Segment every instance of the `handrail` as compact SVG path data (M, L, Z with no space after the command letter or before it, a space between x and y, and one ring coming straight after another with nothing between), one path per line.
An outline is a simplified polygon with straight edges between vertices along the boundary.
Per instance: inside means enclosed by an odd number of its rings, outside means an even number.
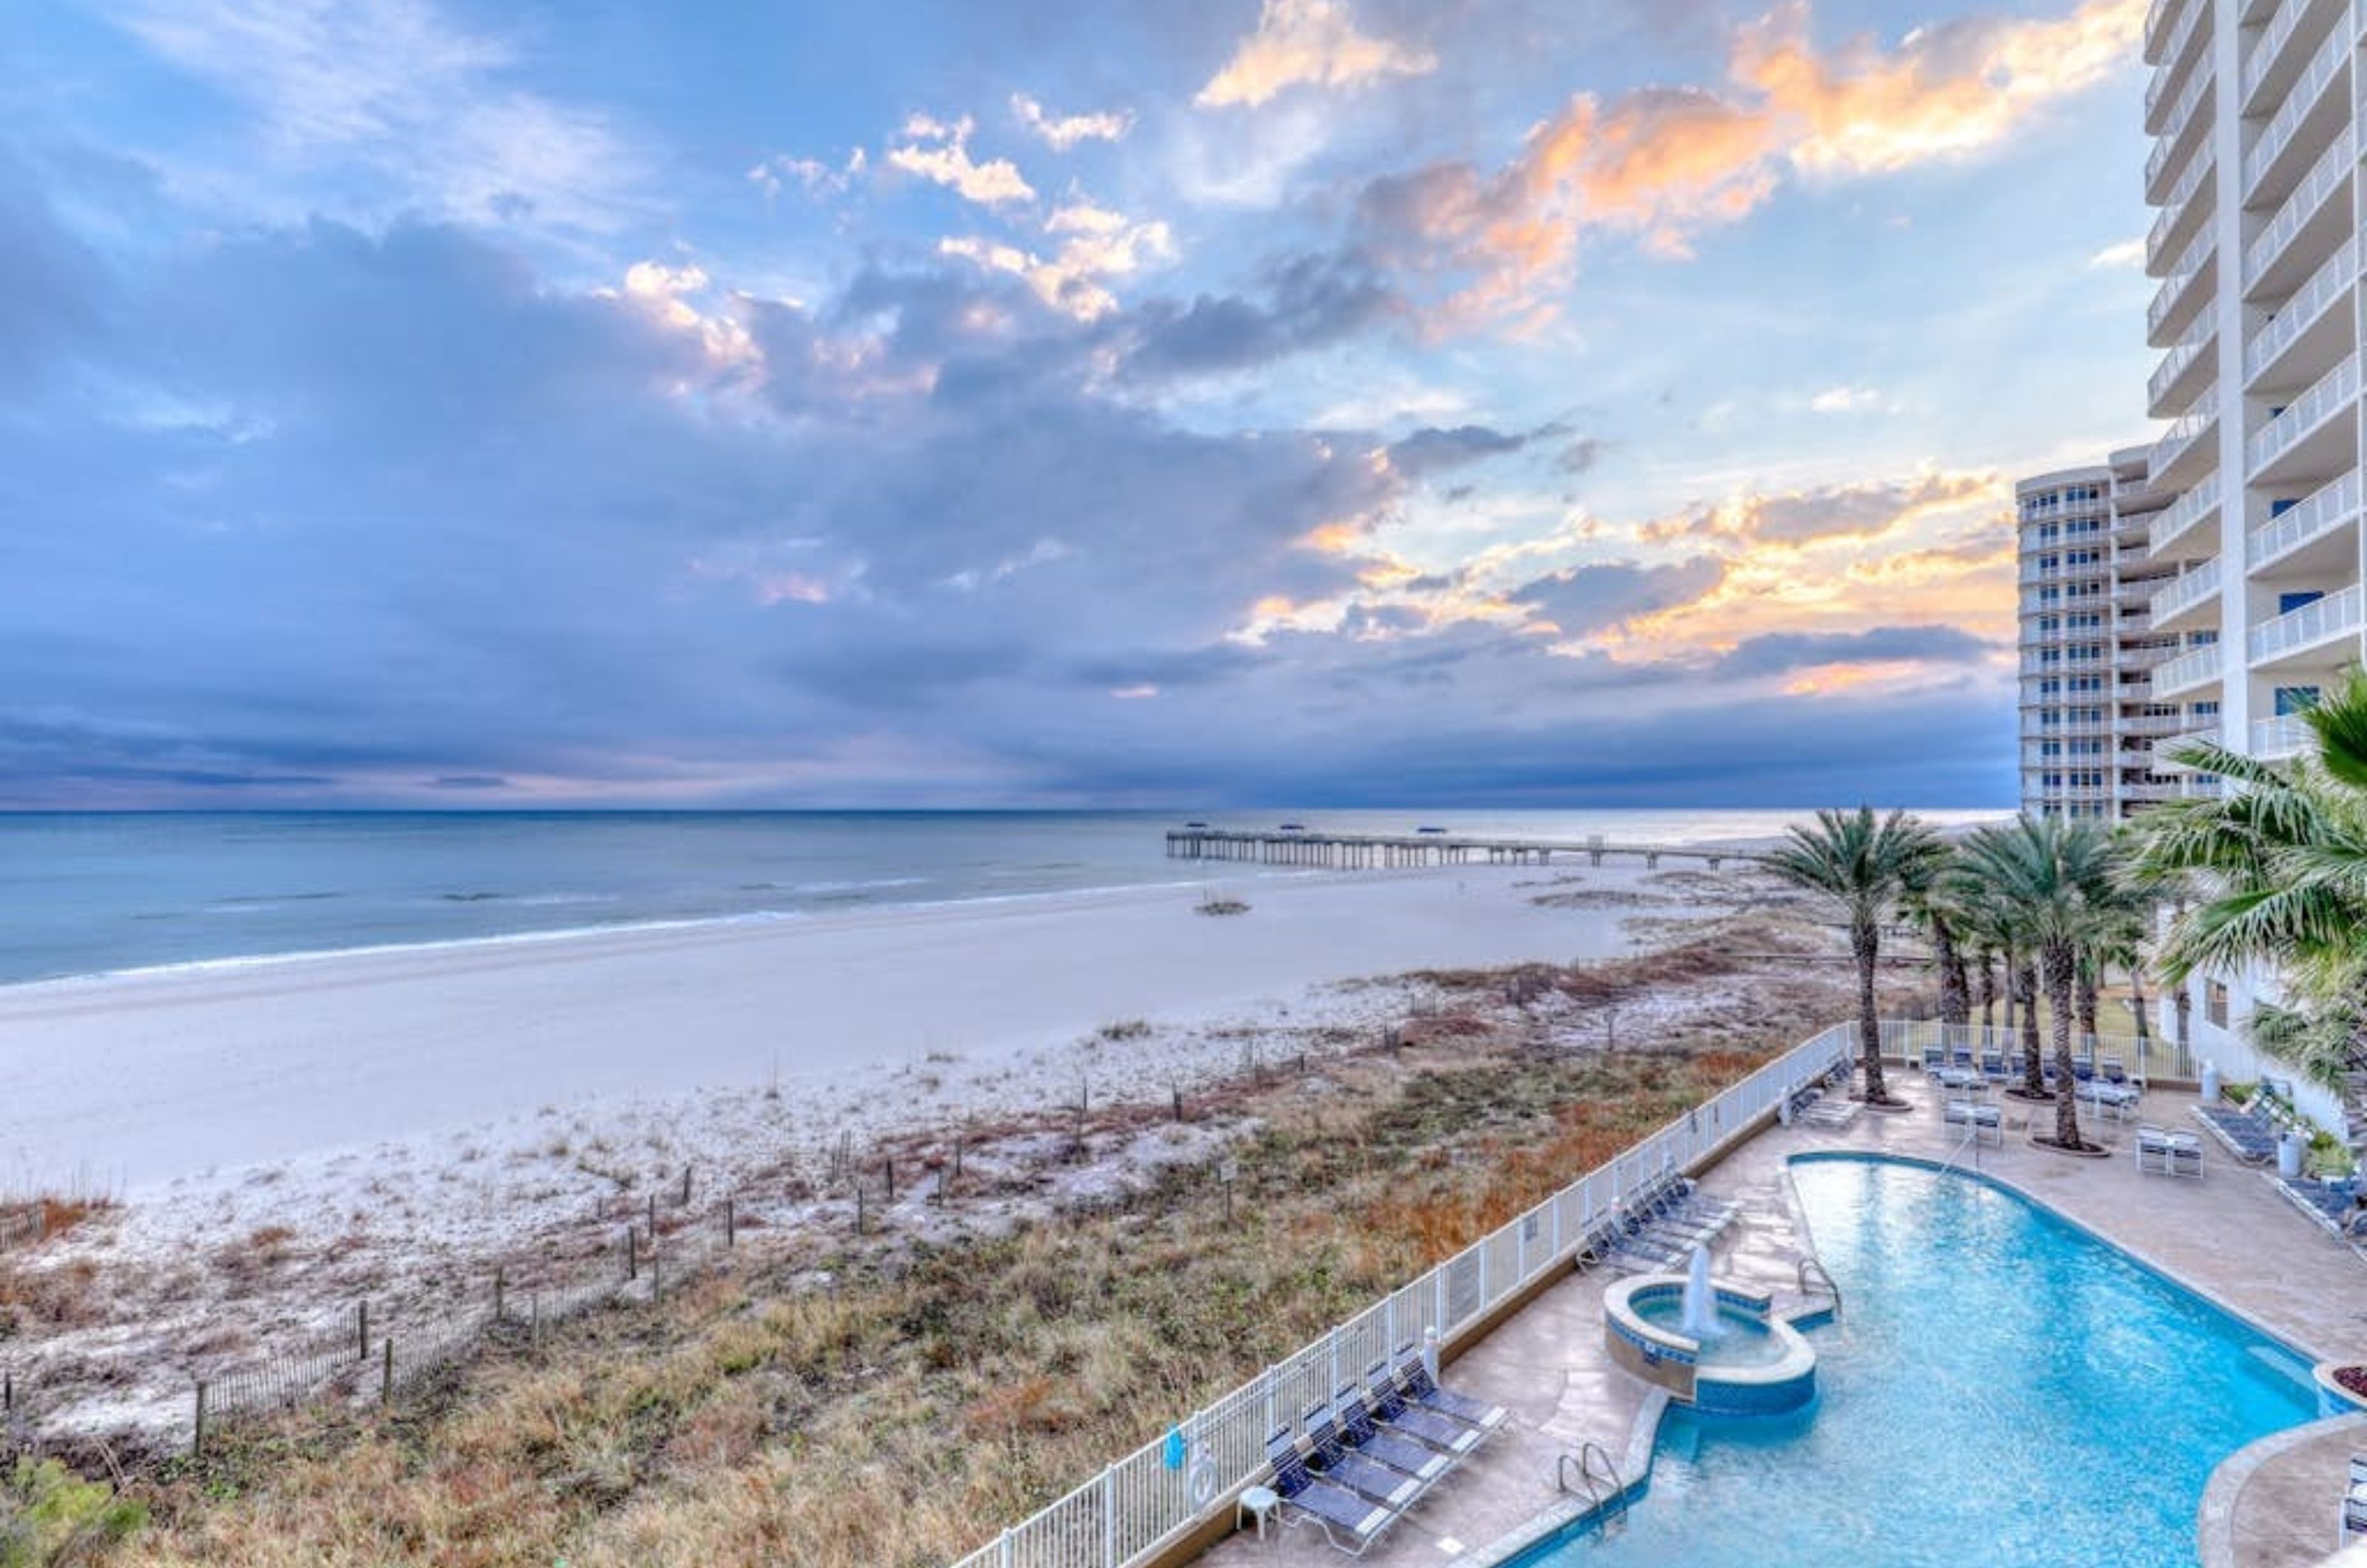
M1605 1448L1598 1441L1588 1439L1580 1450L1580 1473L1589 1479L1591 1496L1595 1477L1593 1468L1594 1461L1600 1458L1602 1468L1600 1480L1608 1485L1610 1493L1607 1507L1598 1501L1597 1532L1606 1534L1614 1517L1624 1520L1626 1511L1625 1487L1615 1464Z
M2355 583L2266 622L2251 631L2247 652L2250 661L2257 662L2274 658L2302 647L2357 630L2367 615L2367 594L2361 584Z
M2146 234L2147 255L2157 255L2170 235L2182 227L2189 205L2200 190L2209 188L2208 175L2215 164L2216 152L2214 141L2206 138L2198 145L2189 164L2173 186L2162 209Z
M1818 1258L1813 1255L1805 1255L1799 1259L1797 1272L1799 1292L1805 1297L1821 1282L1821 1288L1833 1298L1833 1312L1837 1317L1842 1310L1842 1293L1837 1282Z
M2259 471L2288 452L2309 433L2315 431L2346 403L2355 400L2359 391L2360 358L2355 353L2347 356L2246 441L2247 473L2257 479Z
M2357 238L2353 235L2336 250L2287 301L2244 348L2244 379L2248 385L2309 328L2324 317L2331 303L2350 288L2359 272ZM2189 351L2189 344L2183 342L2169 352L2171 355ZM2165 389L2179 372L2174 372L2161 382ZM2190 354L2199 355L2202 344L2194 343Z
M2248 198L2269 165L2281 156L2336 73L2348 63L2354 41L2348 28L2334 28L2290 91L2282 107L2260 134L2243 162L2241 186Z
M2353 468L2252 531L2247 537L2247 559L2253 568L2260 567L2308 539L2339 525L2360 508L2363 495L2360 470Z
M2206 226L2192 238L2171 266L2147 308L2147 339L2156 333L2202 271L2210 249L2217 243L2215 227Z
M2188 489L2168 508L2157 515L2148 533L2148 550L2157 553L2206 513L2218 508L2220 495L2220 478L2215 469Z

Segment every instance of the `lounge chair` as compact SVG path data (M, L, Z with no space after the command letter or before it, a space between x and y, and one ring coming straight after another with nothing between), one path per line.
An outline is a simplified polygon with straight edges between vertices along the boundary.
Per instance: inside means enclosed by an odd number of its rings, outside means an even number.
M1347 1445L1426 1484L1447 1472L1454 1465L1455 1458L1403 1435L1381 1430L1353 1386L1342 1388L1335 1405L1342 1436Z
M2354 1244L2367 1238L2367 1212L2359 1208L2359 1185L2356 1178L2335 1181L2325 1181L2305 1178L2278 1179L2277 1187L2304 1213L2339 1240Z
M1361 1400L1373 1422L1384 1430L1395 1431L1456 1459L1476 1449L1487 1434L1479 1428L1435 1411L1411 1404L1387 1375L1384 1364L1377 1362L1367 1371L1365 1389L1342 1389L1343 1397Z
M1293 1510L1292 1522L1303 1519L1314 1523L1332 1546L1360 1557L1402 1514L1398 1510L1376 1505L1353 1492L1311 1474L1294 1446L1285 1441L1278 1448L1269 1446L1269 1458L1274 1469L1273 1489Z
M1429 1372L1427 1362L1408 1344L1398 1350L1392 1370L1400 1389L1416 1404L1492 1432L1509 1420L1509 1411L1501 1405L1440 1386Z
M2198 1104L2191 1108L2196 1118L2238 1159L2254 1164L2265 1163L2276 1153L2276 1130L2271 1122L2254 1112L2235 1111L2224 1106Z
M1327 1411L1319 1405L1308 1413L1304 1439L1295 1441L1285 1428L1279 1428L1267 1438L1268 1461L1274 1461L1282 1448L1295 1451L1312 1474L1353 1492L1376 1505L1402 1511L1422 1489L1413 1478L1381 1463L1376 1460L1349 1451L1341 1441L1336 1427Z
M1993 1081L2002 1081L2010 1078L2012 1075L2006 1064L2005 1053L2000 1052L1984 1051L1980 1057L1980 1071L1984 1078Z
M1944 1046L1935 1045L1923 1046L1920 1055L1921 1070L1928 1074L1938 1071L1946 1063L1946 1052Z
M2350 1459L2348 1481L2340 1509L2338 1547L2347 1547L2356 1539L2367 1536L2367 1456L2354 1455Z
M2129 1077L2124 1058L2107 1056L2101 1060L2101 1076L2108 1082L2117 1086L2127 1085Z

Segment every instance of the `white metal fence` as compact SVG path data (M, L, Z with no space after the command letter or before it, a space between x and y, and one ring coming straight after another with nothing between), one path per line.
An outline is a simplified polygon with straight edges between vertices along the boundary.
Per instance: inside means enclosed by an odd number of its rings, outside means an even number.
M1597 1222L1644 1179L1690 1167L1772 1112L1791 1093L1854 1055L1859 1032L1852 1022L1827 1029L1243 1385L1179 1424L1188 1448L1188 1462L1174 1466L1166 1438L1156 1439L954 1565L957 1568L1120 1568L1141 1562L1210 1517L1263 1470L1265 1438L1364 1375L1368 1367L1434 1330L1444 1343L1552 1271L1565 1269ZM1194 1504L1191 1478L1205 1463L1216 1483L1205 1506ZM1900 1034L1902 1051L1920 1043L1909 1033Z
M1977 1025L1950 1026L1934 1021L1886 1021L1881 1025L1884 1057L1915 1065L1923 1061L1928 1051L1942 1050L1951 1061L1969 1052L1976 1066L1983 1054L2002 1053L2010 1067L2019 1066L2023 1047L2022 1031ZM2150 1079L2190 1081L2195 1077L2191 1052L2180 1048L2174 1040L2152 1035L2142 1041L2133 1035L2074 1033L2073 1052L2076 1062L2098 1066L2107 1059L2119 1061L2131 1075ZM2052 1037L2043 1021L2040 1031L2042 1056L2052 1062ZM1853 1044L1856 1025L1847 1025Z

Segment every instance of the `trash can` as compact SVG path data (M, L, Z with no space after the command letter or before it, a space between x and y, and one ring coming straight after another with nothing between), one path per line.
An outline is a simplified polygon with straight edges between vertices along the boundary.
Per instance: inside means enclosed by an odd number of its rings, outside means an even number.
M2203 1104L2215 1104L2219 1102L2221 1083L2219 1071L2214 1064L2207 1061L2201 1066L2200 1098Z
M2303 1160L2307 1145L2306 1140L2299 1133L2288 1131L2280 1134L2278 1142L2277 1162L2280 1178L2297 1178L2302 1174Z

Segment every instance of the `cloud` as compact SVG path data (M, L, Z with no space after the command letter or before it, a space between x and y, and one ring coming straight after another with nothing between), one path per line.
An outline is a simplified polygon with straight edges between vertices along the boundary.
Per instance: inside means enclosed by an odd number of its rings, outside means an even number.
M1826 389L1811 396L1808 401L1809 411L1821 414L1840 414L1868 412L1886 406L1886 399L1876 389L1862 386L1842 385Z
M1746 639L1717 662L1717 675L1746 678L1782 674L1819 666L1906 663L1972 664L1989 657L1995 646L1960 628L1943 626L1886 626L1852 633L1800 633L1762 635Z
M1791 178L1857 179L1981 152L2002 142L2058 100L2090 87L2132 55L2145 8L2141 0L2090 0L2062 20L1970 17L1914 30L1891 48L1864 36L1821 54L1809 40L1806 5L1792 0L1731 35L1727 83L1717 87L1648 85L1605 97L1581 93L1530 131L1512 158L1491 173L1467 162L1440 162L1369 181L1355 209L1364 243L1393 264L1445 286L1438 314L1447 321L1537 316L1572 271L1582 237L1591 230L1631 237L1651 254L1683 260L1704 233L1744 220Z
M1336 344L1397 314L1401 305L1398 296L1379 276L1350 256L1294 257L1266 269L1263 299L1237 294L1196 296L1191 302L1150 301L1136 316L1137 341L1124 361L1127 376L1141 380L1243 370Z
M1640 536L1649 541L1723 537L1747 543L1795 548L1828 541L1878 539L1927 518L1996 507L2003 502L2004 488L1996 475L1934 471L1906 479L1868 481L1784 491L1752 491L1643 525Z
M1537 441L1569 435L1569 428L1556 422L1527 432L1510 433L1474 423L1452 427L1424 426L1390 444L1385 452L1391 469L1410 479L1420 479L1491 457L1520 452ZM1582 453L1585 463L1591 464L1594 443L1581 440L1564 448L1555 461L1566 471L1580 471L1569 467L1573 451Z
M1045 233L1060 241L1049 258L1015 244L973 236L942 239L939 252L1022 278L1046 304L1080 321L1093 321L1118 309L1119 300L1104 282L1172 262L1177 254L1169 226L1162 220L1133 221L1116 213L1079 203L1055 210L1045 222Z
M1054 117L1037 101L1025 94L1014 94L1011 99L1012 109L1020 122L1057 151L1067 152L1087 141L1117 141L1131 129L1134 119L1132 110L1106 111Z
M796 183L807 196L817 198L844 195L868 169L867 152L859 146L852 150L836 168L817 159L777 154L751 167L746 177L762 190L768 199L777 198L789 183Z
M2143 237L2115 243L2093 254L2088 264L2090 270L2135 270L2142 267L2147 245Z
M1564 637L1573 637L1614 627L1697 601L1725 581L1727 566L1713 557L1699 556L1659 566L1620 561L1578 567L1540 578L1520 587L1508 596L1512 603L1532 608Z
M1230 59L1199 92L1194 101L1202 107L1262 106L1293 86L1352 87L1387 77L1425 74L1436 68L1437 59L1429 50L1359 32L1346 0L1263 0L1257 29L1239 41Z
M255 148L215 173L229 181L246 181L254 152L281 169L306 174L364 169L371 177L357 199L374 217L422 212L492 223L531 221L595 231L615 231L638 209L644 171L629 142L602 114L528 91L514 80L521 62L510 44L453 25L427 0L358 0L329 6L308 0L130 0L108 13L157 54L251 109L262 132Z
M966 200L991 207L1034 200L1036 193L1012 161L997 158L980 164L972 159L967 144L975 124L968 116L951 123L923 115L913 115L903 129L904 143L889 148L885 158L889 165L955 191Z

